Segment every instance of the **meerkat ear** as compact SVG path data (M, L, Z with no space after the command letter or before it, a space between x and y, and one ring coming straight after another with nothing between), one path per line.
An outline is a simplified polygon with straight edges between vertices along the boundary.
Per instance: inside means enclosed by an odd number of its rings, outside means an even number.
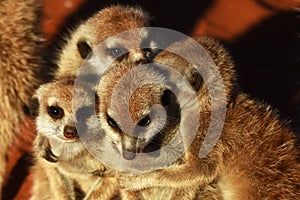
M89 44L85 41L80 41L77 43L77 47L80 55L83 59L89 59L92 55L92 49Z
M38 116L39 104L38 97L35 95L34 94L30 100L29 105L30 114L34 117L37 117Z
M190 72L188 76L187 77L187 78L193 89L197 92L202 88L204 80L203 79L203 78L198 71L198 70L193 68Z

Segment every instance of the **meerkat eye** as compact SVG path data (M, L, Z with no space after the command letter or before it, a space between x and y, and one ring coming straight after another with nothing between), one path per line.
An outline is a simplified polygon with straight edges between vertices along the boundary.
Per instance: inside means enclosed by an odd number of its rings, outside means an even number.
M121 56L126 53L126 50L122 48L109 48L107 51L109 55L110 55L115 58L117 58Z
M49 115L53 118L56 119L61 119L63 117L64 113L63 109L59 107L55 106L49 106L47 110Z
M147 116L143 118L143 119L138 122L139 127L140 126L144 126L143 127L147 126L151 123L151 119L149 115L147 115Z
M192 87L195 91L199 91L201 88L204 82L204 81L200 73L196 70L192 70L190 73L190 77L189 75L188 80L189 81Z
M113 120L108 114L107 116L107 121L110 126L116 129L119 129L118 124L114 121L116 120Z

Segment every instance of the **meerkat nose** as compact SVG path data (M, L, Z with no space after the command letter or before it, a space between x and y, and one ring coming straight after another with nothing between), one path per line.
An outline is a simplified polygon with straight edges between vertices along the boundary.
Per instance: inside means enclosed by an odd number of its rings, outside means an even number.
M145 52L142 50L134 50L130 52L129 53L129 57L131 61L132 62L136 64L144 64L148 62L148 60L146 56L145 57Z
M136 157L136 153L134 152L132 152L124 150L123 149L122 154L123 158L127 160L132 160Z
M66 125L64 128L64 137L67 139L72 139L77 138L78 135L77 132L76 128L74 126Z

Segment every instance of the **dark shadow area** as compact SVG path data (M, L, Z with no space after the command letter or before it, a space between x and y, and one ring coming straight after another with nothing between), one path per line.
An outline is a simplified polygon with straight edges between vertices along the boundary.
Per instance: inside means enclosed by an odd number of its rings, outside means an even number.
M33 157L29 154L25 154L19 159L17 164L14 167L7 182L8 182L3 188L2 193L1 200L10 200L14 199L15 195L17 194L16 191L19 191L20 187L22 186L23 182L29 173L29 170L32 164Z
M244 91L250 94L254 97L267 102L279 109L282 117L292 121L292 125L294 129L299 131L299 125L300 115L299 111L300 101L300 96L297 102L290 103L295 97L296 92L300 90L300 40L299 36L300 30L300 21L296 13L285 13L283 12L270 19L263 22L234 42L225 45L234 59L238 75L239 82Z

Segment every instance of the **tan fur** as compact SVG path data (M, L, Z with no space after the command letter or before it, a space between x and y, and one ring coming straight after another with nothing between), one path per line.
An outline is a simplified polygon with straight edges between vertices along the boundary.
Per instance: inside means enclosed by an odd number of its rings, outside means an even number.
M34 183L32 200L39 199L76 199L76 194L73 187L79 186L79 188L86 196L90 191L91 194L88 199L111 199L119 190L117 179L117 173L106 172L106 168L92 155L88 151L78 137L67 140L63 135L64 129L67 126L75 127L75 115L78 110L87 106L93 106L94 94L90 84L82 81L83 85L76 84L76 89L74 89L74 77L62 77L50 83L42 85L36 92L34 96L39 101L38 115L36 119L38 134L35 140L35 153L36 163L32 170L34 175ZM63 109L64 114L61 119L56 119L50 116L47 110L49 106L55 106ZM76 103L72 109L72 98L79 98ZM84 134L93 134L89 128ZM89 118L84 120L93 120L93 116L88 116ZM95 189L91 190L95 183Z
M57 62L58 68L55 75L57 77L63 75L74 75L77 71L82 63L83 59L80 54L77 46L79 42L85 42L93 50L106 39L128 30L148 26L149 20L148 16L145 12L138 8L126 6L115 5L103 9L86 21L81 22L79 27L71 33L71 38L67 39L67 43L59 54L59 57ZM136 35L134 34L130 36L131 41L128 43L128 38L124 40L120 39L116 42L112 39L106 47L109 48L124 48L126 49L138 46L141 43L140 38L144 38L147 34L145 32L145 36ZM136 62L144 59L142 51L133 51L129 56L131 61ZM100 52L102 58L108 59L109 56L105 49L104 52ZM97 67L101 67L99 63L94 63Z
M123 82L118 83L125 73L129 73L132 68L138 69L133 65L129 66L121 64L116 66L101 78L98 90L100 97L101 104L100 109L100 117L104 122L101 126L105 127L104 130L110 130L110 134L108 134L111 140L116 143L120 153L124 150L134 153L136 153L135 143L139 143L138 145L141 147L147 144L141 140L135 141L134 137L130 135L134 129L130 124L130 120L132 119L133 124L137 124L141 120L149 114L150 106L149 101L154 104L160 104L160 97L163 91L162 89L154 84L150 84L137 88L137 92L130 94L134 86L144 81L143 79L146 74L157 78L154 82L164 78L158 74L158 72L144 68L138 68L142 70L132 75L128 75ZM108 115L122 127L124 132L120 133L121 132L109 126L107 123L108 116ZM155 129L159 129L160 117L155 114L154 121L155 126L151 125L147 127L147 132L152 133ZM111 108L110 105L112 98L112 93L115 89L116 99L118 102L115 108ZM128 85L126 83L130 82L132 77L134 77L137 83ZM142 93L145 95L143 99L138 93ZM124 135L124 139L120 140L120 135ZM128 105L129 101L132 105ZM129 108L129 113L127 111ZM128 116L127 114L132 114ZM156 96L152 94L156 94Z
M39 23L38 15L40 11L40 6L38 1L32 0L27 1L9 0L2 0L0 3L0 44L1 48L0 53L0 99L1 103L0 122L1 120L0 131L0 191L3 185L3 178L6 166L6 160L5 158L8 146L11 145L12 141L19 130L21 124L25 118L24 107L28 105L28 102L34 90L39 85L38 73L40 61L37 51L41 39L38 32L39 28Z
M205 158L199 158L199 152L208 128L212 106L212 96L209 96L208 85L216 82L218 77L210 73L208 78L196 92L200 109L199 130L191 145L183 155L180 162L176 162L159 170L137 175L126 173L121 178L121 184L130 191L140 191L145 199L272 199L298 199L300 195L299 189L300 185L300 175L299 150L296 144L296 137L278 117L271 108L263 103L255 101L237 90L235 74L232 62L225 50L215 41L208 38L195 38L209 53L219 70L225 86L226 95L225 99L216 99L217 103L216 108L224 103L227 107L226 118L222 133L214 147ZM107 72L102 78L98 87L102 104L100 104L100 116L101 124L106 132L112 138L112 143L122 139L124 132L114 130L107 122L107 113L120 124L125 109L120 106L111 107L110 101L117 82L130 70L135 67L127 63L127 67L120 65ZM146 103L146 110L152 104L157 103L152 99L160 99L162 93L157 91L166 89L166 85L153 87L149 84L147 90L140 89L136 90L128 106L132 118L137 122L141 113L145 113L143 99ZM185 76L191 84L201 80L194 80L192 67L187 61L176 55L163 50L154 60L155 63L165 64L177 70ZM189 51L189 43L181 42L180 49L188 55L193 56L194 52ZM122 105L122 96L126 96L130 89L120 91L119 105ZM178 125L171 129L171 135L181 130ZM130 88L132 83L136 82L135 76L125 84ZM216 89L221 89L219 85L215 85ZM204 64L201 69L206 69ZM165 194L170 194L166 197Z

